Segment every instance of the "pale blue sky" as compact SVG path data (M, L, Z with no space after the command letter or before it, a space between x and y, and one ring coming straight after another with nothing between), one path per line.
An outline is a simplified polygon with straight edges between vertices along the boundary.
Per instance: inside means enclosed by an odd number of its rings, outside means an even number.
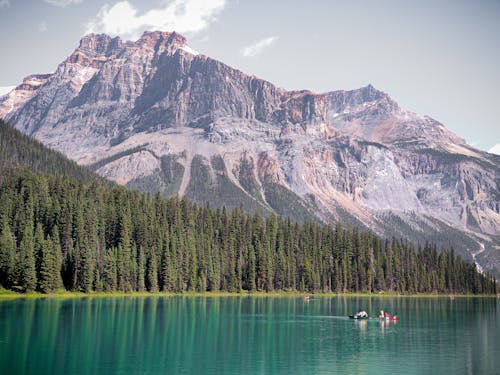
M50 72L76 47L81 36L87 31L105 31L133 39L145 29L177 30L188 36L190 47L249 73L256 75L287 89L309 89L319 92L360 87L370 83L389 94L405 108L435 118L479 148L488 149L500 142L500 0L424 0L416 1L394 0L305 1L281 0L130 0L126 1L104 0L0 0L0 48L2 52L0 75L0 86L17 85L27 74Z

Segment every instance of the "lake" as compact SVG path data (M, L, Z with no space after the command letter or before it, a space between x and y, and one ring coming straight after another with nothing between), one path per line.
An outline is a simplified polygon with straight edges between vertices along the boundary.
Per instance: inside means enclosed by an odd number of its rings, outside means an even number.
M445 297L318 297L306 302L300 297L106 297L63 299L21 299L0 301L0 374L275 374L500 374L500 300L496 298L457 298L453 301ZM354 321L345 317L362 307L372 315L377 315L380 308L399 315L399 322L381 322L377 319L365 321Z

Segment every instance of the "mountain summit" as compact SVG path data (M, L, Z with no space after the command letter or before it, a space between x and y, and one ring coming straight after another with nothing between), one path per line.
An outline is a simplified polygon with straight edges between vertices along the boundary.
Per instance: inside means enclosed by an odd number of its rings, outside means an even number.
M338 220L367 227L384 236L405 236L422 243L427 240L449 245L488 270L500 271L500 215L500 157L475 149L436 120L403 109L388 95L370 85L359 89L318 94L307 90L287 91L259 78L244 73L191 49L182 34L156 31L146 32L136 42L92 34L83 37L77 49L50 74L28 76L10 93L0 98L0 116L15 127L120 184L166 195L186 196L199 202L289 215L298 220L311 219L327 222Z

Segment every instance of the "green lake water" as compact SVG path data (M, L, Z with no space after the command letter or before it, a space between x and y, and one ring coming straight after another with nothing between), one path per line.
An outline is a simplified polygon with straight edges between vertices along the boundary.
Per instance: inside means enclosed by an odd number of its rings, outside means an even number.
M447 298L337 297L312 298L307 304L301 297L119 297L115 298L40 299L0 301L0 374L314 374L500 374L500 298L458 298L453 301ZM374 316L381 309L398 314L399 322L354 321L345 317L361 307Z

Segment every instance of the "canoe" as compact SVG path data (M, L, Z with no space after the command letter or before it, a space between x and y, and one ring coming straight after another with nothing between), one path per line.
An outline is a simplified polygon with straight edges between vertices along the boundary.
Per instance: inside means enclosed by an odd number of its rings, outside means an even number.
M369 319L369 317L360 317L353 315L349 315L349 318L352 319L358 319L360 320Z
M394 321L398 320L398 316L396 315L392 316L389 316L381 318L378 318L381 320Z

